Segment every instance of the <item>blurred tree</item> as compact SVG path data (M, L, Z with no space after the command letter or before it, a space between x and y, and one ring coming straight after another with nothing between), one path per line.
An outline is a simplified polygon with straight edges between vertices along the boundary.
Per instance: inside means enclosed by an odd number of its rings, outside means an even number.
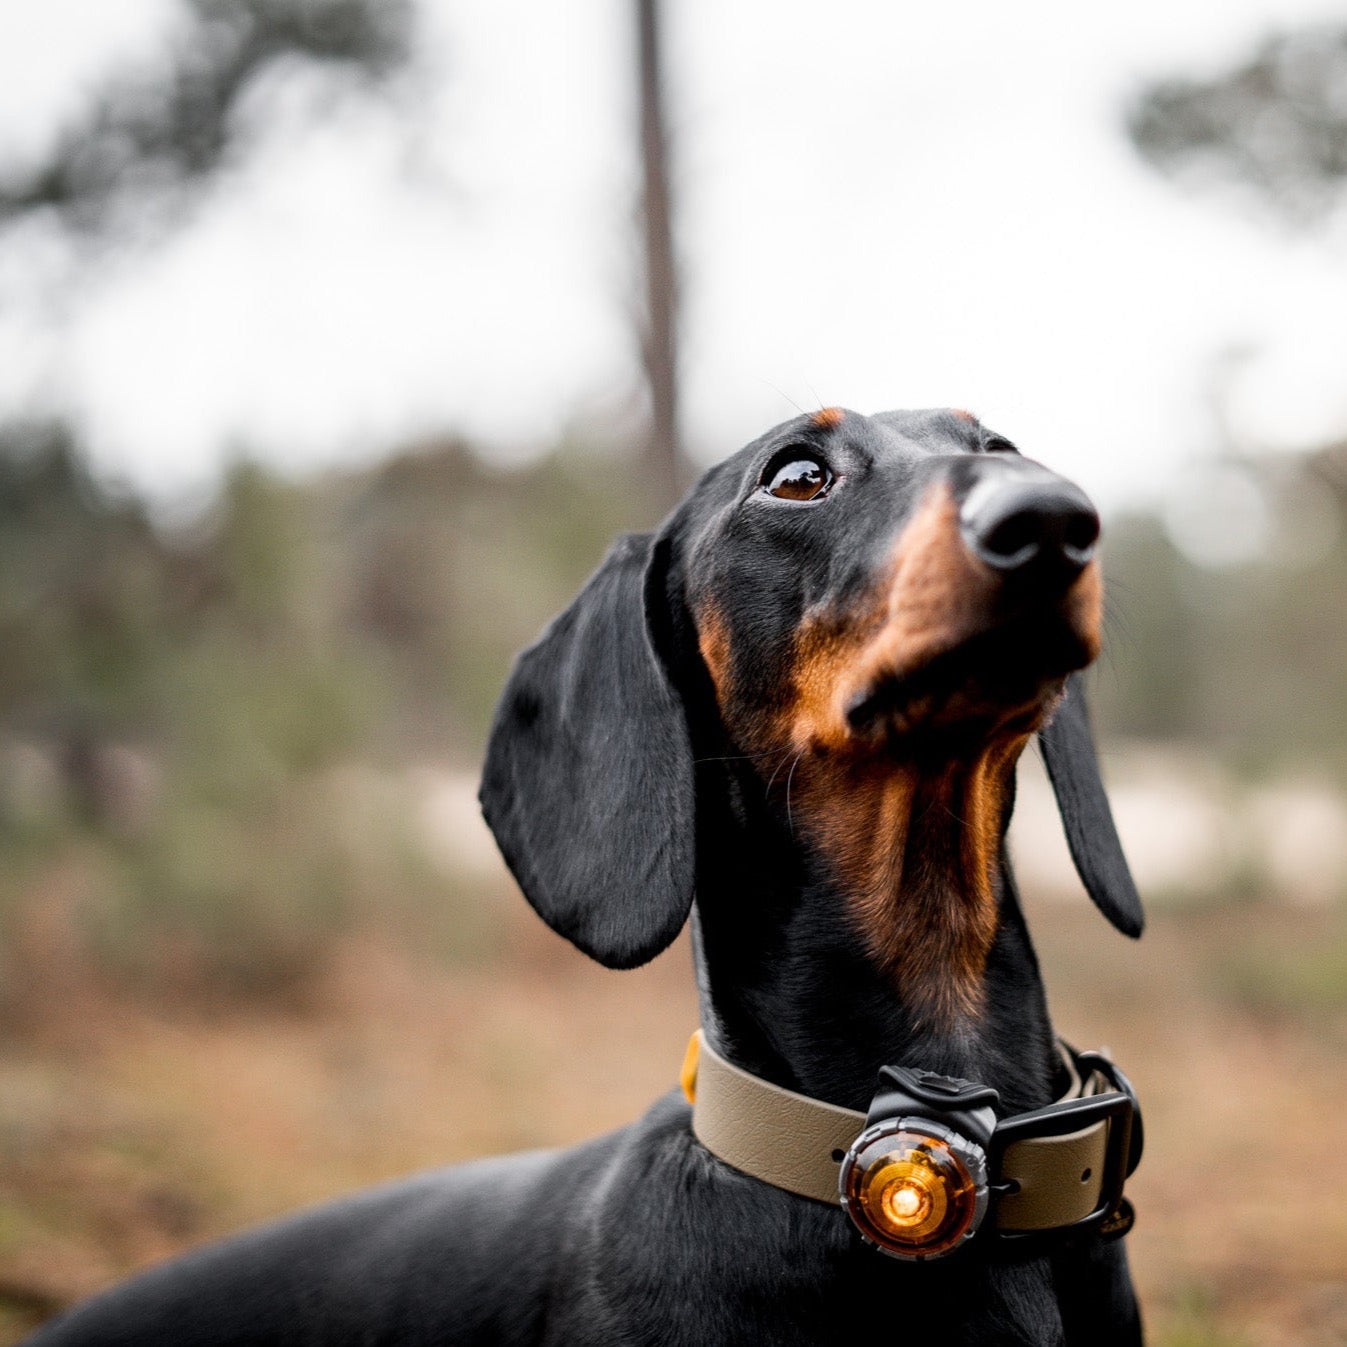
M139 502L118 498L99 487L89 473L67 427L49 424L0 427L0 650L0 729L41 736L55 745L76 813L92 821L108 814L117 782L105 749L108 736L142 722L152 701L143 672L163 653L167 594L161 583L164 553Z
M173 224L219 173L249 148L255 131L240 113L246 97L269 72L296 60L318 65L370 89L386 83L410 59L411 0L182 0L183 14L162 61L114 73L75 119L63 128L41 162L0 172L0 223L13 223L42 211L51 214L73 235L91 243Z
M177 224L222 173L236 166L263 136L251 95L271 77L301 63L335 75L328 87L334 96L355 87L365 92L394 89L413 64L416 0L180 0L180 18L160 58L113 72L36 163L0 165L0 229L38 217L55 220L76 243L97 245L153 238ZM640 225L643 278L637 338L650 401L651 423L647 447L652 496L661 510L678 498L690 475L682 453L678 389L678 279L659 0L635 0L639 144L642 178Z
M1281 220L1299 227L1320 221L1337 205L1347 184L1347 25L1317 25L1269 37L1242 63L1209 79L1169 77L1146 86L1127 111L1127 127L1133 144L1152 165L1167 173L1208 181L1224 179L1249 189Z
M666 506L671 506L681 494L688 477L682 451L678 390L678 272L673 233L674 210L669 168L669 140L666 110L662 29L659 0L636 0L636 24L640 113L639 126L643 182L642 207L646 299L640 342L651 406L649 453L655 481Z
M1137 645L1121 654L1133 678L1125 695L1105 696L1119 725L1153 733L1172 733L1225 750L1232 759L1257 768L1278 760L1328 763L1347 773L1347 742L1338 730L1347 702L1340 671L1347 656L1347 622L1327 596L1340 592L1347 573L1347 477L1341 445L1313 453L1241 460L1269 512L1271 527L1261 555L1232 572L1212 573L1167 545L1155 527L1134 524L1114 561L1140 620ZM1242 188L1276 221L1300 230L1323 223L1340 210L1347 188L1347 23L1314 24L1271 35L1234 66L1206 78L1166 77L1144 87L1125 112L1132 143L1149 164L1189 186ZM1236 457L1224 390L1216 398L1218 448L1227 458ZM1156 678L1155 660L1173 661L1179 677ZM1180 623L1162 620L1166 611L1183 615Z

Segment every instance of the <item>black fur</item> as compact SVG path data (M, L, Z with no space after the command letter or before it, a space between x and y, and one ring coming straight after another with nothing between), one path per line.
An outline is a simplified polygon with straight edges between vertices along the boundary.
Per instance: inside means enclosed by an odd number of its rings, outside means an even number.
M546 922L604 964L630 967L671 942L691 907L703 1023L724 1054L771 1080L846 1106L865 1108L881 1063L908 1063L980 1079L998 1088L1006 1113L1042 1105L1055 1094L1053 1038L1038 969L1009 867L1002 858L997 932L985 966L985 1008L976 1022L941 1028L926 1021L874 961L848 919L837 879L795 826L786 763L765 764L745 755L697 648L697 612L713 600L734 636L730 656L737 695L761 708L779 698L792 641L808 614L859 602L924 489L940 481L962 494L989 473L1044 471L999 459L1010 448L965 417L937 412L797 419L710 471L654 537L621 539L579 598L517 662L492 729L483 783L483 809L523 890ZM787 1194L727 1168L692 1139L687 1104L671 1093L632 1126L573 1150L496 1159L426 1175L317 1208L183 1257L77 1308L39 1333L33 1344L346 1344L817 1344L857 1335L936 1344L1136 1344L1141 1331L1122 1246L1095 1243L1022 1262L993 1262L977 1246L940 1264L900 1265L862 1246L841 1210ZM1096 903L1122 929L1139 930L1140 915L1107 809L1075 692L1045 744L1074 854ZM759 484L780 451L801 445L826 458L837 478L825 509L766 497ZM1004 650L994 676L1008 685L1060 673L1015 650Z
M519 885L543 918L593 958L610 967L629 968L648 961L668 945L686 922L694 884L693 767L683 709L654 652L644 618L646 584L663 589L662 567L651 562L651 539L632 535L619 540L577 599L517 661L491 731L481 792L484 813Z
M1078 675L1069 679L1064 700L1040 736L1044 759L1057 799L1073 861L1091 898L1116 928L1135 939L1145 927L1141 902L1121 847L1099 772L1084 696Z

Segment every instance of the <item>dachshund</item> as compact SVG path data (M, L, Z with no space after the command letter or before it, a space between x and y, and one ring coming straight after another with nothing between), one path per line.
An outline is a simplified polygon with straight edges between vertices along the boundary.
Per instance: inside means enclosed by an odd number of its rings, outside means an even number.
M706 1057L760 1089L860 1115L870 1106L881 1068L944 1090L975 1081L999 1119L1043 1109L1061 1094L1064 1065L1005 849L1018 756L1038 734L1079 873L1096 906L1124 934L1139 935L1143 914L1108 810L1077 677L1100 650L1099 518L1086 495L963 412L940 410L863 415L831 408L780 425L708 471L655 533L620 537L578 597L516 661L493 721L480 795L486 818L525 896L548 925L606 967L631 968L654 958L690 920ZM819 1344L877 1332L888 1340L948 1344L1137 1344L1142 1330L1122 1244L1091 1228L1023 1247L979 1235L947 1258L892 1259L869 1245L840 1202L805 1196L734 1166L700 1141L687 1098L674 1090L628 1127L573 1149L488 1159L403 1180L309 1210L177 1258L73 1309L38 1332L34 1347L125 1344L593 1344Z

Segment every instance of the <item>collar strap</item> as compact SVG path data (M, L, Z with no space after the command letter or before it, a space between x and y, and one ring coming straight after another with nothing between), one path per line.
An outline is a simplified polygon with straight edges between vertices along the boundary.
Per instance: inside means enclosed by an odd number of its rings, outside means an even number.
M1140 1118L1131 1087L1107 1058L1098 1053L1080 1053L1058 1041L1069 1084L1065 1093L1050 1106L996 1122L987 1147L993 1205L984 1224L1005 1240L1015 1242L1096 1228L1107 1235L1122 1235L1131 1226L1131 1209L1122 1196L1122 1184L1141 1156ZM704 1147L733 1168L792 1193L832 1205L839 1205L839 1170L845 1155L867 1127L867 1115L787 1090L728 1062L697 1031L690 1041L682 1079L685 1094L693 1104L693 1132Z

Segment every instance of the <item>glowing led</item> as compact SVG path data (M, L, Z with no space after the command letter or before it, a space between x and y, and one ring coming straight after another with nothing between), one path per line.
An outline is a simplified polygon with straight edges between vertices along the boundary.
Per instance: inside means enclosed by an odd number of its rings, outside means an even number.
M865 1237L884 1250L904 1258L930 1258L952 1251L976 1228L986 1207L985 1160L979 1149L936 1124L907 1121L872 1130L859 1139L843 1163L840 1176L842 1197L850 1215Z
M919 1224L929 1212L932 1201L928 1192L908 1179L888 1185L881 1199L886 1215L896 1223L903 1225Z

